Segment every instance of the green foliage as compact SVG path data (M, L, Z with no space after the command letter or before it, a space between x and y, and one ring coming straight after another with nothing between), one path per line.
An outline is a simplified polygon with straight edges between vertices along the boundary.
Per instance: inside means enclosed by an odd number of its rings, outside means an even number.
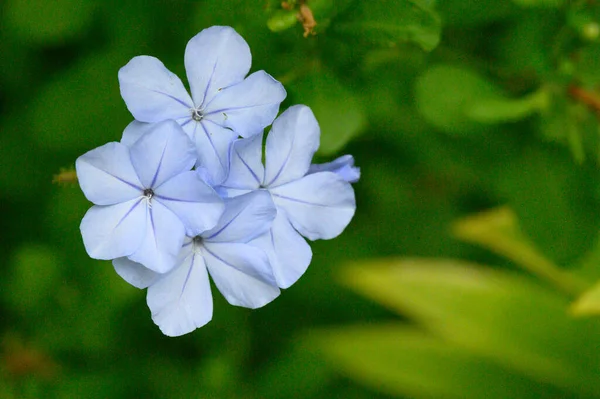
M439 18L428 2L419 0L383 0L375 2L356 2L341 19L340 23L334 26L335 31L342 35L352 37L382 46L391 46L401 41L413 41L427 51L431 51L438 45L441 27Z
M599 396L600 298L600 90L600 3L594 1L528 0L390 0L380 1L336 0L151 2L141 1L6 0L0 14L0 199L3 211L0 280L0 398L146 397L293 398L593 398ZM118 138L132 118L119 95L117 70L137 54L156 56L185 81L183 54L188 39L210 25L232 25L249 43L253 57L252 71L264 69L284 84L289 94L281 109L300 102L311 106L323 130L317 163L348 153L353 154L363 176L355 186L358 208L354 219L343 235L331 241L313 242L313 263L301 280L270 305L255 311L231 307L215 292L214 321L192 334L176 339L165 338L152 323L143 292L129 286L116 275L110 262L90 260L83 247L78 224L90 205L75 182L52 185L53 174L72 167L79 154Z

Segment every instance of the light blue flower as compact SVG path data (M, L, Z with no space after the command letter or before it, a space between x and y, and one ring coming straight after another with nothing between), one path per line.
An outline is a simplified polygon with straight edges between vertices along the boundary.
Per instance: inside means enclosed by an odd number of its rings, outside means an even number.
M165 273L175 265L178 254L186 234L196 235L214 226L223 212L224 205L220 197L191 170L196 160L195 146L175 121L167 121L149 126L145 134L130 146L113 142L89 151L76 160L76 171L81 188L87 198L95 204L85 215L80 226L85 247L91 258L107 260L126 256L157 272Z
M191 92L190 96L179 78L168 70L159 59L148 56L135 57L119 71L120 90L128 108L136 120L143 122L156 122L172 119L177 121L195 143L198 151L198 166L206 169L214 182L222 182L227 172L227 155L230 144L239 136L248 137L259 133L273 121L286 94L284 87L264 71L255 72L247 77L251 64L251 53L245 40L230 27L214 26L202 31L189 41L186 48L184 61Z
M126 258L114 259L113 265L120 276L135 287L142 288L148 287L147 300L154 321L165 335L176 336L188 333L211 321L213 308L208 274L209 272L216 286L230 304L250 308L259 308L270 302L280 294L267 255L257 247L247 244L250 240L267 231L276 213L274 205L267 192L257 191L251 193L226 200L226 209L218 224L212 229L194 237L187 237L179 254L177 266L167 274L158 274Z
M340 165L321 166L323 171L310 171L312 158L319 145L320 132L318 124L312 112L307 106L292 106L275 120L266 141L265 156L265 165L262 164L262 135L236 141L232 146L230 157L230 174L219 190L232 197L254 190L269 190L277 209L277 214L270 231L251 242L263 249L268 255L279 287L286 288L293 284L307 269L312 256L311 248L301 236L313 240L334 238L342 232L353 217L356 207L353 189L347 179L357 177L348 159L339 162L344 173L337 173ZM348 170L353 171L355 176L345 176Z

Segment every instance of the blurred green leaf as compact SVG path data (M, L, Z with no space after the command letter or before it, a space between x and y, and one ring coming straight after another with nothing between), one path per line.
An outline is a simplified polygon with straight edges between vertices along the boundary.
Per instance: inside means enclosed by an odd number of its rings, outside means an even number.
M431 124L448 133L459 135L466 135L480 130L485 126L472 119L469 114L473 108L482 102L497 101L502 98L502 92L498 87L471 70L447 65L439 65L429 69L416 80L415 96L416 104L419 111Z
M297 14L294 10L277 10L269 19L267 22L267 25L270 30L274 32L278 32L283 31L290 28L298 23Z
M517 265L536 276L548 281L556 288L563 290L567 294L577 294L586 286L569 273L559 268L545 257L539 251L521 231L516 215L511 209L503 207L486 211L460 219L454 223L452 231L457 238L467 242L475 243L511 260Z
M38 44L58 44L82 34L91 24L96 6L95 1L83 0L56 0L52 1L34 0L7 0L3 6L3 26L9 29L25 41Z
M319 153L323 155L334 154L342 148L365 127L367 121L363 106L354 92L342 84L333 73L324 71L317 73L312 73L299 80L294 81L287 86L295 102L305 104L311 107L321 128L321 138Z
M518 11L518 7L509 0L479 0L476 4L462 0L444 0L437 2L437 8L445 26L447 25L459 28L469 27L487 24L500 20L508 18Z
M377 390L396 396L416 398L507 398L511 397L528 398L549 398L562 396L559 390L533 381L470 351L447 343L419 330L398 324L388 324L379 326L348 327L313 331L308 342L315 346L338 368L345 374Z
M337 32L346 36L351 36L366 42L384 46L391 46L401 42L414 42L427 51L433 50L439 44L441 28L440 18L427 2L419 0L382 0L374 2L358 1L336 20L333 29Z
M590 289L583 293L572 305L571 309L574 314L579 315L600 315L600 283L598 283Z
M474 103L467 111L467 116L472 120L483 123L497 123L517 121L547 108L549 101L549 93L544 90L540 90L527 96L517 99L500 98L487 100L483 98L481 102Z
M343 282L364 295L396 311L413 317L441 338L541 381L577 392L584 392L592 397L596 396L600 383L593 365L600 361L600 354L593 350L600 342L600 325L596 321L571 319L567 314L567 300L529 280L512 273L488 270L468 263L454 260L426 259L391 260L358 262L343 273Z

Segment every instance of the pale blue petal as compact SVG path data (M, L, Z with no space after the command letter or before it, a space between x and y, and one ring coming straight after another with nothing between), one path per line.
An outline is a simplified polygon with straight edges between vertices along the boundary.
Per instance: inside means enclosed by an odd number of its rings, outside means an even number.
M109 206L94 206L88 210L81 223L80 227L85 248L90 257L97 259L107 260L130 255L136 251L141 245L146 227L146 207L143 200L140 198Z
M311 240L320 239L330 239L339 235L349 223L354 214L356 207L354 191L351 185L335 173L329 172L321 172L309 175L301 179L270 190L274 201L278 209L284 209L291 223L298 232Z
M132 163L145 188L154 188L178 174L191 169L196 161L196 154L194 145L182 128L174 121L170 120L155 124L140 138L134 144L130 150Z
M190 251L174 270L162 277L148 288L147 303L151 311L152 319L159 327L166 336L178 336L186 334L206 324L212 319L213 305L208 275L202 256Z
M195 236L215 226L223 213L225 207L223 201L213 189L200 179L195 171L188 171L180 174L169 180L154 190L155 194L155 200L159 201L176 214L185 225L187 235L191 236Z
M319 126L310 108L303 105L297 105L289 108L276 119L266 141L266 150L265 186L274 187L301 178L308 172L312 158L319 146L320 132Z
M188 42L185 52L185 67L193 98L196 105L201 106L208 103L222 89L231 85L241 82L248 73L251 65L251 55L249 47L242 37L231 27L214 26L203 30Z
M356 183L360 178L360 168L354 166L354 159L352 155L344 155L331 162L322 164L313 164L310 166L308 174L327 171L335 173L341 177L346 181L350 183Z
M258 248L246 244L236 243L211 243L205 242L202 250L207 267L211 276L217 287L230 304L250 308L259 308L274 300L280 293L273 276L266 254Z
M205 240L209 242L247 242L259 235L267 231L276 215L276 209L270 194L265 190L261 190L251 192L247 194L225 200L225 211L216 226L212 229L202 234Z
M211 181L216 185L220 184L225 180L228 169L228 154L231 143L239 136L230 130L217 125L209 121L203 121L199 123L194 123L194 131L193 135L195 142L197 153L197 161L196 166L205 169L210 177Z
M220 125L231 129L241 136L249 137L259 133L267 126L271 124L277 115L280 104L286 97L286 92L282 84L262 70L250 75L243 81L235 85L225 88L219 93L214 98L204 109L205 118L211 120Z
M88 152L76 159L76 172L80 186L87 199L98 205L110 205L130 200L140 196L143 190L142 185L132 165L128 148L120 143L111 142Z
M142 289L146 288L158 279L161 275L152 271L141 264L132 261L125 257L121 257L113 260L112 262L117 274L134 287Z
M185 236L185 229L183 224L179 218L171 211L159 202L152 200L150 208L147 206L148 218L143 241L137 250L127 257L134 262L140 263L152 271L159 273L165 273L171 270L177 264L177 257L182 246Z
M259 134L250 138L237 140L231 145L229 161L229 173L227 178L222 185L230 188L253 189L258 189L263 182L264 176L264 167L262 163L262 146L263 134Z
M134 120L124 129L122 137L120 142L128 147L130 147L141 137L152 129L153 125L152 123L147 123L141 122Z
M170 119L177 119L190 114L194 104L181 81L177 76L169 71L160 60L149 56L139 56L133 58L130 62L119 70L118 76L121 94L129 110L136 120L144 122L158 122Z
M267 255L275 277L278 286L282 288L288 288L298 280L302 276L309 266L312 256L312 252L310 247L305 240L293 228L283 212L279 212L277 216L273 222L271 230L248 243L263 250Z
M242 189L230 188L222 186L216 186L215 189L219 195L223 198L233 198L242 195L243 195L255 190L247 189Z

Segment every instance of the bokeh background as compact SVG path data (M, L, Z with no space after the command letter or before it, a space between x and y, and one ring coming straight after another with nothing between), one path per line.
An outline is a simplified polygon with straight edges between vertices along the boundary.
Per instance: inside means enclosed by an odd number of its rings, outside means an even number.
M600 305L600 244L599 130L600 98L600 4L592 0L316 0L283 2L264 0L181 1L3 0L0 11L0 398L556 398L600 398ZM318 162L353 153L363 176L355 186L358 208L354 220L338 239L311 243L315 257L305 276L268 306L255 311L229 306L215 289L214 319L206 326L181 338L166 338L152 322L143 293L118 278L109 262L91 260L84 251L78 223L89 206L70 172L78 155L119 137L131 118L119 94L117 70L136 55L154 55L183 79L183 53L188 39L211 25L231 25L248 41L253 55L253 71L264 69L283 83L289 94L281 109L300 102L312 107L323 129Z

